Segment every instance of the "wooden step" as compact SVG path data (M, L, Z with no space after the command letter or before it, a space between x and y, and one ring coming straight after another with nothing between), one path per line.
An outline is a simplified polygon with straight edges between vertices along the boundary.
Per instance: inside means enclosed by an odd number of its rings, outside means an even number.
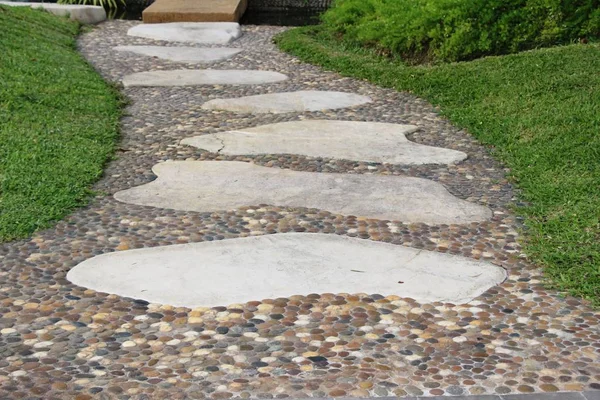
M157 0L143 11L143 23L190 22L238 22L247 8L247 0Z

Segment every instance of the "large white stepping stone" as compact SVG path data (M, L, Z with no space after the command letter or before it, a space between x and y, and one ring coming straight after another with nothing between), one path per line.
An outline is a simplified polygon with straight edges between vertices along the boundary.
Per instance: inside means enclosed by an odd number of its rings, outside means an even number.
M234 70L198 70L185 69L181 70L150 71L131 74L124 77L122 81L125 87L142 86L186 86L222 84L241 85L261 84L279 82L287 79L287 76L279 73L270 71Z
M122 52L128 52L147 56L154 57L176 62L193 64L198 63L207 63L219 61L227 59L239 53L243 49L231 48L205 48L183 47L144 46L118 46L113 49Z
M173 23L147 24L141 24L129 29L127 35L157 40L198 43L207 44L227 44L241 36L242 34L239 24L227 22L205 22L201 23L189 22L177 22Z
M101 255L85 261L69 271L67 279L80 286L103 292L159 303L192 308L204 306L223 306L251 301L317 293L364 293L409 297L421 302L449 302L457 304L466 303L504 280L506 276L505 270L492 264L462 257L367 240L324 234L290 233L125 251Z
M284 122L247 129L199 136L185 139L180 143L223 154L234 155L283 154L296 154L314 157L320 157L382 163L407 164L451 164L467 159L467 154L458 151L428 146L410 142L404 135L416 131L418 127L411 125L402 125L382 123L320 120L308 120L306 121Z
M115 193L115 198L120 201L133 204L188 211L207 212L232 209L251 205L268 204L276 206L316 208L338 214L359 216L378 219L435 224L467 223L489 219L492 213L488 208L459 199L448 192L442 185L429 180L410 177L304 172L265 167L242 162L222 161L179 161L156 164L152 170L158 177L154 182Z
M68 17L72 20L78 21L85 24L95 24L103 21L107 19L106 11L103 7L98 6L75 4L34 3L28 2L4 1L0 1L0 5L11 6L16 6L36 8L41 8L52 14L63 17Z
M317 111L328 109L336 109L360 105L371 102L369 97L351 93L327 91L298 91L296 92L289 92L241 97L242 98L217 99L209 101L203 104L202 108L212 110L222 110L246 113L281 113L294 112Z

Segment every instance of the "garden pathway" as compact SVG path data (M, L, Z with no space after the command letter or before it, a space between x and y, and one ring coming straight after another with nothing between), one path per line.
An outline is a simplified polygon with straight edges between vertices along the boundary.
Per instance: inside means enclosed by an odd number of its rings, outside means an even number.
M540 271L528 263L518 244L519 222L509 210L516 198L503 170L474 138L450 125L427 103L408 94L380 88L305 65L277 50L271 39L282 27L244 27L244 36L225 44L209 46L243 49L229 58L207 64L186 64L113 48L133 45L173 47L184 45L126 35L135 22L107 21L80 38L80 50L108 80L119 81L133 73L184 69L259 70L284 74L287 80L261 84L141 87L132 86L123 90L131 101L122 124L123 137L116 159L109 164L104 178L95 186L99 193L92 203L50 229L29 239L0 245L0 398L189 398L427 396L591 391L600 390L600 314L579 299L564 298L543 286ZM147 302L142 295L132 298L99 292L71 283L66 275L79 264L133 253L128 250L215 241L223 247L240 237L285 238L291 231L302 237L318 233L411 250L416 258L432 254L480 261L476 268L507 269L507 280L491 288L489 283L467 303L417 300L388 293L330 294L289 293L287 297L263 299L250 283L242 291L251 297L238 304L191 308ZM485 211L482 216L453 223L395 217L379 219L336 214L327 208L311 209L295 204L248 204L228 210L197 211L193 200L175 210L164 204L137 205L115 194L151 187L156 166L220 164L226 168L254 162L256 169L336 178L340 182L385 179L395 182L411 179L441 188L452 201ZM270 154L268 149L248 155L202 149L180 142L184 139L238 132L266 125L305 120L367 121L418 127L402 131L411 143L462 152L468 155L436 164L390 164L334 158L338 153L316 156L299 148L295 154ZM310 92L341 92L363 101L325 110L300 95L280 101L277 109L255 99L230 111L223 100L279 93ZM360 185L336 194L335 200L356 198ZM339 276L327 277L332 288L347 278L348 271L340 270ZM449 212L442 206L423 205L421 209ZM196 269L181 279L203 279ZM401 207L393 206L391 215L400 215ZM173 203L182 199L173 191ZM213 270L205 276L216 280ZM188 42L187 47L206 47Z

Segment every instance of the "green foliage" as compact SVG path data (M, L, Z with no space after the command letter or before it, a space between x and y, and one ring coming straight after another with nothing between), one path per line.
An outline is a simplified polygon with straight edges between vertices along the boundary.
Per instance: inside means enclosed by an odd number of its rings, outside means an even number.
M396 55L413 62L470 60L481 56L507 54L529 49L569 43L580 39L598 39L600 35L600 0L360 0L337 0L333 8L323 15L324 26L331 32L343 35L345 39L359 44L373 46L389 54Z
M60 4L79 4L90 5L101 6L108 9L113 10L117 9L119 5L116 0L61 0L56 1ZM118 0L119 3L124 7L126 3L125 0Z
M43 11L26 7L0 7L0 105L0 241L25 237L35 230L49 226L52 222L61 218L74 208L85 204L90 194L89 186L102 175L104 162L111 156L117 136L120 113L120 99L118 93L104 82L75 50L75 40L80 28L79 24Z
M423 66L408 66L397 60L377 56L373 50L337 40L319 26L287 31L276 39L280 48L308 61L348 76L365 79L380 85L414 93L437 105L454 124L469 131L482 142L488 145L510 170L510 176L517 185L526 204L515 211L525 218L526 229L521 240L530 259L544 268L555 287L588 299L600 307L600 73L600 44L574 45L535 50L507 56L485 58L469 62Z

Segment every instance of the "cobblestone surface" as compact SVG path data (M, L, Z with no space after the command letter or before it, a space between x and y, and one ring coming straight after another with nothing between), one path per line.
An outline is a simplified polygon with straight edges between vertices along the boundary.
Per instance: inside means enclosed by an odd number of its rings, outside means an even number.
M123 138L116 159L108 166L105 177L95 186L99 193L92 203L50 229L25 240L0 245L0 398L84 399L95 398L143 399L412 396L465 395L600 390L600 314L578 299L564 298L544 287L540 271L528 263L518 244L519 221L509 211L515 195L502 170L485 148L438 116L429 104L410 95L380 88L305 65L276 50L270 39L283 28L245 26L245 36L231 45L245 49L230 60L212 64L212 68L273 70L290 76L289 82L255 86L222 86L183 88L130 88L124 92L132 101L122 125ZM488 260L509 269L509 279L468 304L419 304L412 299L376 294L318 294L275 299L248 299L249 303L202 309L176 308L97 292L71 284L64 278L69 269L87 258L113 251L290 231L331 233L387 242ZM457 197L490 207L495 212L491 222L434 226L342 216L312 209L289 209L257 204L234 210L211 213L182 212L118 203L110 194L152 180L151 166L166 160L237 160L293 170L415 176L440 182ZM304 118L341 119L415 124L421 128L410 137L414 142L460 150L470 155L466 161L454 166L396 166L285 155L253 156L222 156L178 144L185 137ZM210 99L309 89L347 91L371 96L375 102L364 106L327 112L257 116L201 110L202 103ZM117 80L126 74L148 70L186 68L186 65L112 50L112 46L139 44L175 45L125 36L127 29L136 22L108 21L81 37L81 51L107 79Z

